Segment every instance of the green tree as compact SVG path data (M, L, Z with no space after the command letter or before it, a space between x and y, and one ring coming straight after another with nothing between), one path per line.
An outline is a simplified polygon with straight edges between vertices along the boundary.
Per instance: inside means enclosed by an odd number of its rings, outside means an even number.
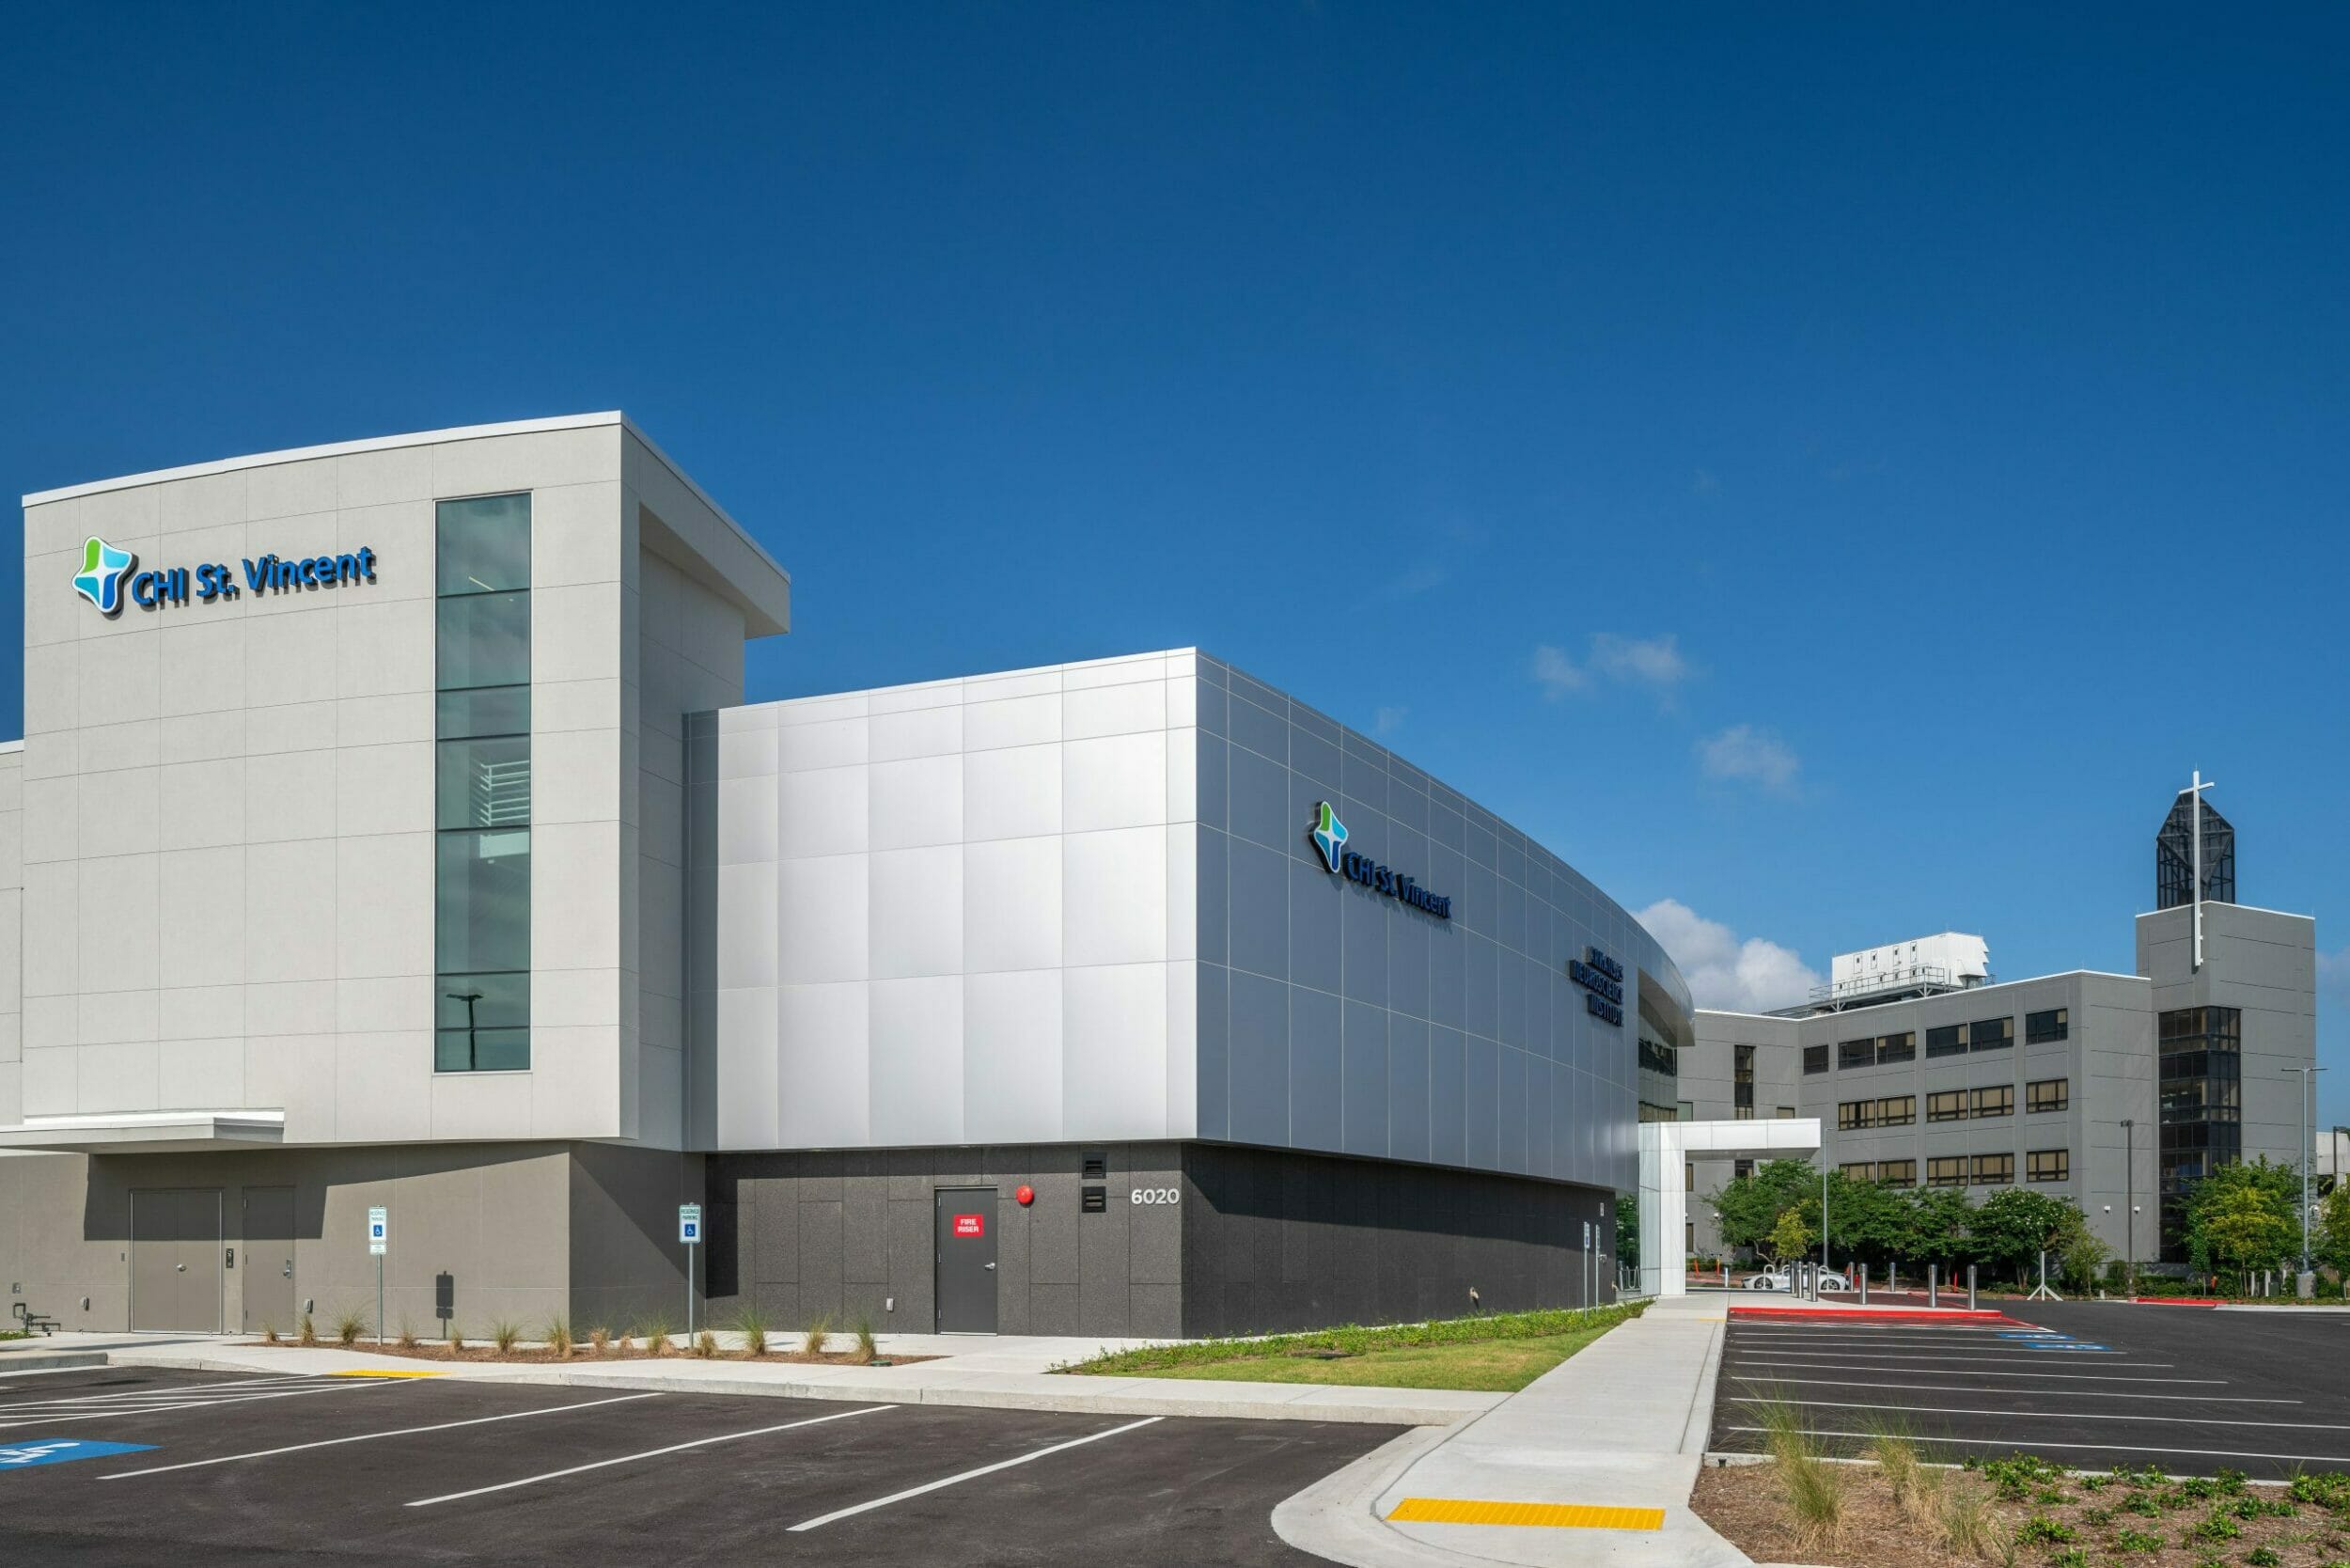
M1998 1191L1975 1209L1968 1225L1971 1249L1978 1260L1999 1271L2011 1271L2018 1281L2027 1285L2043 1251L2060 1262L2068 1246L2088 1231L2086 1218L2074 1201L2023 1189L2008 1188Z
M1792 1206L1780 1214L1765 1244L1758 1248L1770 1262L1778 1264L1802 1256L1809 1252L1818 1233L1807 1221L1800 1208Z
M1904 1191L1907 1228L1901 1254L1919 1271L1931 1263L1941 1264L1946 1278L1969 1256L1971 1224L1975 1211L1962 1189L1950 1187L1919 1187Z
M2284 1263L2298 1257L2301 1177L2297 1165L2271 1163L2264 1156L2254 1162L2224 1164L2189 1186L2186 1200L2186 1231L2190 1256L2205 1270L2243 1272Z
M2340 1270L2350 1271L2350 1184L2338 1182L2323 1201L2312 1222L2311 1247L2315 1261Z
M1904 1258L1909 1232L1908 1209L1903 1191L1887 1184L1856 1180L1837 1171L1829 1176L1828 1234L1830 1256L1867 1262L1881 1281L1888 1263ZM1806 1202L1803 1210L1807 1222L1817 1228L1818 1205L1816 1191Z
M1791 1210L1801 1210L1808 1199L1816 1210L1819 1171L1805 1161L1777 1160L1762 1163L1749 1176L1737 1178L1709 1197L1723 1242L1728 1247L1742 1247L1766 1256L1780 1215Z

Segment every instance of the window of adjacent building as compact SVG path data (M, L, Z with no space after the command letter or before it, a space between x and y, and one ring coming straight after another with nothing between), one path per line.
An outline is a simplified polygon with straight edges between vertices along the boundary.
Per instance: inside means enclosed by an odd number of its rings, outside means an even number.
M2062 1111L2069 1108L2069 1079L2061 1079L2035 1081L2027 1084L2026 1108L2029 1113Z
M1695 1252L1694 1221L1684 1221L1684 1251L1691 1253Z
M1949 1121L1966 1119L1967 1113L1967 1095L1964 1090L1931 1093L1927 1097L1928 1122Z
M1928 1184L1934 1186L1962 1186L1967 1184L1967 1159L1963 1156L1933 1157L1928 1160Z
M2013 1084L1976 1089L1970 1091L1970 1114L1975 1117L2002 1117L2013 1114L2014 1091Z
M1867 1100L1840 1103L1838 1108L1838 1123L1840 1131L1852 1131L1874 1125L1875 1102Z
M1916 1117L1916 1098L1913 1094L1882 1098L1877 1102L1879 1125L1888 1127L1914 1124Z
M1960 1026L1953 1025L1930 1028L1926 1032L1925 1052L1928 1058L1964 1054L1966 1048Z
M2029 1182L2061 1182L2069 1180L2069 1150L2064 1150L2029 1152L2027 1155L2027 1177Z
M1733 1179L1742 1179L1751 1176L1754 1163L1751 1159L1738 1159L1733 1162Z
M1796 1106L1782 1105L1776 1107L1776 1115L1778 1119L1794 1119L1796 1114Z
M1693 1161L1684 1161L1684 1191L1695 1192L1696 1188Z
M1874 1181L1874 1168L1872 1162L1844 1162L1840 1165L1840 1173L1849 1179L1859 1181Z
M1733 1120L1752 1120L1754 1108L1756 1047L1751 1044L1734 1044L1733 1049Z
M530 496L522 494L442 502L436 508L435 1009L435 1071L517 1071L529 1067L531 777L530 725Z
M1916 1185L1917 1167L1914 1158L1878 1162L1876 1180L1905 1187Z
M2013 1157L2012 1153L1978 1154L1971 1157L1970 1184L1978 1185L2011 1184L2013 1180Z
M1694 1120L1694 1102L1686 1100L1676 1101L1676 1120L1684 1122Z
M2013 1019L2008 1017L1974 1021L1967 1026L1968 1048L1973 1052L2011 1047L2013 1043Z
M1825 1073L1829 1069L1829 1047L1825 1043L1803 1047L1803 1072L1808 1074Z
M1875 1043L1872 1037L1858 1040L1842 1042L1838 1045L1838 1065L1841 1070L1872 1065L1875 1059Z
M2241 1159L2241 1012L2231 1008L2198 1007L2162 1012L2157 1018L2159 1136L2158 1174L2161 1207L2161 1257L2168 1262L2187 1262L2184 1207L2186 1188L2214 1169Z
M2028 1013L2026 1019L2026 1038L2028 1043L2050 1043L2066 1040L2069 1035L2069 1010L2062 1008Z
M1914 1059L1916 1055L1916 1037L1914 1031L1882 1036L1877 1040L1875 1060L1880 1063L1904 1062Z

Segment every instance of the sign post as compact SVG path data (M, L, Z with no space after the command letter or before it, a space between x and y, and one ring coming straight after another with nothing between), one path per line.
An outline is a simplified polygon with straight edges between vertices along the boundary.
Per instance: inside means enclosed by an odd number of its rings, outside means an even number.
M387 1251L388 1238L387 1209L383 1206L371 1206L368 1212L368 1249L375 1261L378 1278L378 1306L376 1341L380 1348L384 1341L384 1259Z
M686 1332L689 1347L694 1338L695 1309L696 1256L701 1235L702 1214L700 1204L685 1203L679 1207L679 1239L686 1249Z

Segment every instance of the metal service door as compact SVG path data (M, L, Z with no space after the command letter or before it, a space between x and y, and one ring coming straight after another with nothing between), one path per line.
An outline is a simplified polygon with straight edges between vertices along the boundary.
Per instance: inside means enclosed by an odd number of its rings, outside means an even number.
M133 1189L131 1195L132 1329L213 1332L222 1330L222 1195L219 1189Z
M997 1325L996 1190L988 1188L938 1189L935 1193L936 1323L938 1332L994 1334Z
M293 1189L290 1187L244 1188L243 1200L242 1247L237 1264L243 1282L243 1331L255 1334L271 1327L289 1334L296 1327L294 1305L296 1290L293 1273Z

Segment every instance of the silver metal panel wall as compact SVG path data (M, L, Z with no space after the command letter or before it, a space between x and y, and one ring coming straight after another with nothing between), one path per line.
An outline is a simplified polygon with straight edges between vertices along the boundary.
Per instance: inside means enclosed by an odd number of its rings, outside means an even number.
M1637 977L1645 970L1686 1019L1689 994L1671 960L1627 912L1540 844L1375 743L1221 663L1201 655L1198 664L1198 1133L1200 1137L1513 1172L1628 1191L1637 1176ZM1439 918L1329 870L1310 837L1318 804L1328 801L1348 828L1347 846L1451 899L1449 919ZM1625 968L1625 1021L1616 1026L1591 1014L1567 966L1596 945Z

